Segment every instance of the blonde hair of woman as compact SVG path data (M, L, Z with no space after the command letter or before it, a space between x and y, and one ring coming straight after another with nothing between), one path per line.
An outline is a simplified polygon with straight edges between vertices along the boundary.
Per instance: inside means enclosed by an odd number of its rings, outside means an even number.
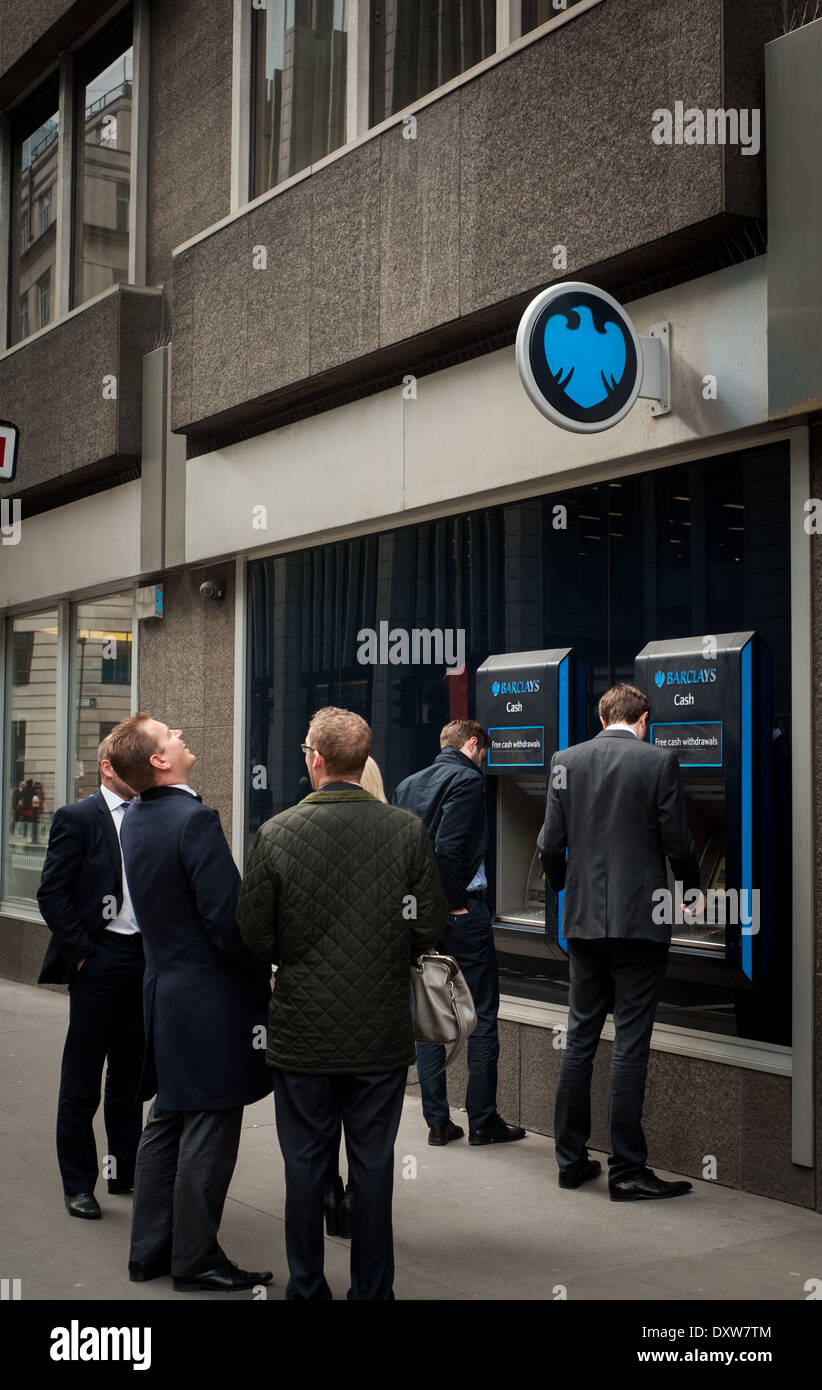
M387 803L383 782L379 767L373 757L369 756L364 767L360 782L363 788L380 801Z

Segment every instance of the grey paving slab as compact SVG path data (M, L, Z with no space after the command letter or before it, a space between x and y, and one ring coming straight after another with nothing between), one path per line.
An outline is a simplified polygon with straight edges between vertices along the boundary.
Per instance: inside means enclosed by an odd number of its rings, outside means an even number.
M417 1097L406 1098L396 1151L394 1215L397 1299L420 1301L519 1300L665 1301L670 1300L806 1300L808 1280L822 1277L822 1217L803 1208L706 1182L694 1184L694 1193L672 1202L611 1204L604 1177L574 1192L558 1189L552 1139L533 1133L515 1145L470 1148L466 1138L443 1149L430 1149ZM24 1299L226 1301L226 1295L174 1293L169 1278L134 1286L127 1277L130 1198L110 1197L100 1183L97 1194L105 1215L100 1222L73 1221L64 1211L54 1149L55 1106L68 1003L64 994L0 980L0 1274L21 1280ZM271 1099L246 1109L240 1151L221 1230L221 1241L229 1256L247 1268L274 1270L267 1298L281 1300L287 1279L284 1237L284 1178ZM348 1242L326 1240L326 1274L335 1298L344 1298L348 1287ZM104 1137L99 1115L96 1126L101 1154Z

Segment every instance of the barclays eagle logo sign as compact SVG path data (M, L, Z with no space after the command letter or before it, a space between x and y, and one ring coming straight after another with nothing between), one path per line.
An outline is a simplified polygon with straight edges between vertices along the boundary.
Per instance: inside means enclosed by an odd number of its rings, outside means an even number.
M662 671L656 671L654 678L655 685L660 688L664 685L665 681L665 673Z
M492 696L496 697L500 691L500 686L499 682L494 681L491 687Z
M592 432L612 426L624 417L636 401L642 383L643 369L642 347L629 317L611 296L591 285L566 283L554 286L537 296L524 314L518 330L516 350L517 364L524 385L535 406L555 424L575 432Z
M581 411L588 412L617 396L625 373L627 357L626 335L623 328L604 314L600 305L568 297L568 303L558 312L551 313L545 324L543 338L544 357L556 396L566 411L571 403Z

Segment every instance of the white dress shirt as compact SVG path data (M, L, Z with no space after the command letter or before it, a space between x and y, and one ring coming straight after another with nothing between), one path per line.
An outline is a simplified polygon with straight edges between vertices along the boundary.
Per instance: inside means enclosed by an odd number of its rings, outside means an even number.
M106 930L125 935L139 934L140 929L136 919L129 891L121 849L121 860L123 899L119 914L107 925ZM119 844L122 821L125 814L124 798L102 785L100 789L110 811L117 833Z
M629 731L636 738L637 736L635 731L631 726L624 722L616 722L607 726L607 730L618 729L623 729Z

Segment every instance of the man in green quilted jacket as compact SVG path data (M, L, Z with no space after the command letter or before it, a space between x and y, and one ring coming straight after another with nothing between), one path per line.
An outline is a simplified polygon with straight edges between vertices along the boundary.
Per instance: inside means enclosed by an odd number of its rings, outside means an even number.
M393 1299L394 1258L392 1224L393 1156L408 1068L415 1060L410 998L410 965L417 955L435 945L446 929L448 909L428 834L418 817L377 800L358 784L372 744L369 724L352 712L328 706L313 716L303 748L313 790L306 798L261 826L253 845L237 908L237 923L248 948L278 967L269 1013L266 1056L273 1070L277 1132L286 1168L285 1232L289 1272L286 1300L328 1300L332 1296L323 1271L323 1204L327 1174L336 1162L340 1120L345 1132L352 1203L351 1300Z

